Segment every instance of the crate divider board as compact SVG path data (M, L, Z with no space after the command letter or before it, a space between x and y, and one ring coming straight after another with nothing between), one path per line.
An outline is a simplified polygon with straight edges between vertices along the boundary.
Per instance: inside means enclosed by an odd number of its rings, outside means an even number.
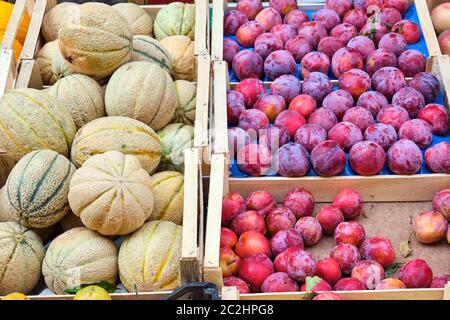
M449 272L447 262L450 258L450 250L444 240L435 245L423 245L413 238L411 241L412 255L407 258L400 257L399 244L408 239L412 231L411 221L414 215L424 211L431 210L431 201L434 193L449 186L450 180L448 175L436 180L431 177L417 181L413 181L412 177L402 176L397 176L393 179L382 177L376 177L372 180L356 179L349 177L319 178L314 177L300 178L229 178L227 155L223 154L214 154L212 158L210 184L215 187L209 189L209 201L205 246L204 271L204 281L210 281L221 287L225 299L239 298L243 300L262 299L302 299L305 293L281 293L236 295L236 291L223 287L222 273L219 263L220 233L221 223L221 199L228 192L239 192L244 197L257 190L266 190L274 196L278 203L282 202L285 195L289 189L296 187L303 187L312 192L316 202L316 211L326 204L331 202L335 195L343 188L347 187L356 189L360 192L365 204L364 210L367 214L358 218L365 228L368 236L385 236L391 239L397 256L396 261L402 263L414 258L422 257L430 263L435 271L435 276ZM356 292L339 292L345 299L443 299L445 289L421 289L409 290L371 290ZM318 244L308 250L321 259L327 256L334 243L332 237L324 237Z

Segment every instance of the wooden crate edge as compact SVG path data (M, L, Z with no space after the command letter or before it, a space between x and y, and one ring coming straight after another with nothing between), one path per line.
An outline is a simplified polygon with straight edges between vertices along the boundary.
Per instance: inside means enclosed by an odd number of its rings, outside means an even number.
M223 19L226 7L227 7L227 0L213 0L212 13L211 39L211 55L212 61L223 61L223 32L224 30Z
M423 34L430 57L438 56L442 54L438 41L436 33L432 22L428 5L426 0L414 0L414 2L419 20L421 29Z
M16 79L18 74L17 71L14 57L14 53L12 49L3 49L3 47L0 51L0 98L7 91L13 89L15 84Z
M209 53L208 33L209 27L208 29L209 19L209 4L208 0L195 0L195 33L194 54L199 56L200 55L208 55Z
M427 288L425 289L408 289L386 290L373 290L341 291L335 292L347 300L442 300L444 297L444 289L433 289ZM290 293L271 293L249 294L240 295L240 300L303 300L306 293L304 292L294 292Z
M229 149L228 142L228 134L227 111L227 101L228 77L228 64L224 61L214 61L213 64L213 136L213 153L228 153Z
M211 163L210 184L208 199L208 212L206 225L205 254L203 268L204 266L204 280L212 282L221 287L223 284L221 270L219 266L220 229L221 227L221 208L223 195L227 192L228 180L225 171L226 162L224 154L213 154Z
M208 130L209 118L209 94L211 78L211 60L209 55L204 55L202 56L197 56L197 88L196 97L195 128L194 147L199 148L208 148L209 144Z
M199 161L200 157L200 153L198 149L194 148L184 150L185 171L184 176L184 191L183 214L182 243L182 248L180 264L180 272L182 284L189 281L199 281L201 277L200 249L199 232L199 226L198 221L203 218L199 214L199 199L200 191L199 186L200 165Z

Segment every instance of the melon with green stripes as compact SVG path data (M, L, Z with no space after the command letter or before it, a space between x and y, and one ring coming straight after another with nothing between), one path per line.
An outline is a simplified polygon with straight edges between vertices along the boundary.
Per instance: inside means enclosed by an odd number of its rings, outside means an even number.
M117 116L111 116L93 120L78 131L75 137L71 151L71 158L76 167L81 167L85 161L93 155L100 154L110 151L118 151L124 154L132 155L136 156L144 169L150 174L154 172L158 166L161 158L161 148L159 138L153 129L141 122L130 118Z
M5 196L0 200L6 202L2 206L5 211L7 216L27 227L44 228L54 224L61 220L70 210L68 202L68 196L70 180L76 170L74 165L65 157L51 150L37 150L28 154L19 161L11 172L5 186Z
M184 150L193 146L194 132L194 128L189 125L185 125L181 123L174 123L157 132L161 142L161 161L159 165L158 171L175 171L184 172Z
M41 275L41 266L45 254L45 250L42 241L36 233L15 222L1 222L0 227L0 295L6 295L13 292L28 293L37 285Z
M177 101L174 83L168 72L157 64L146 61L135 61L126 64L118 69L110 79L107 86L105 96L105 106L107 115L112 116L123 116L132 118L143 122L155 130L159 130L169 123L173 116L176 106Z
M149 220L162 220L171 221L181 226L183 219L184 182L184 176L180 173L176 171L164 171L154 174L151 178L154 195L154 208Z
M100 78L108 77L117 69L122 65L130 61L132 52L132 31L126 19L118 12L111 7L105 4L97 2L88 2L78 6L79 11L78 20L74 23L65 23L59 31L58 36L59 47L63 56L71 65L75 73L79 73Z
M56 294L67 294L65 290L79 287L84 284L92 284L104 281L114 285L116 283L118 271L117 260L117 249L113 241L103 236L96 232L84 227L79 227L67 231L60 235L52 241L47 250L42 265L42 272L47 287Z
M86 161L81 168L76 171L70 183L70 189L68 197L70 206L75 215L79 216L85 226L104 235L125 235L139 229L150 216L153 209L154 199L151 179L149 175L141 166L137 158L131 155L125 155L116 151L110 151L103 154L93 156Z
M167 51L158 41L154 39L149 36L141 35L134 35L133 38L133 48L132 61L145 61L152 62L157 64L171 74L171 59L170 55Z
M179 2L174 2L165 6L157 13L153 27L156 40L160 40L166 37L176 35L185 35L189 37L193 40L195 40L195 4L187 4Z
M180 283L179 275L182 240L182 227L169 221L152 221L146 223L134 233L126 237L121 246L119 252L118 263L121 282L129 292L143 292L172 290L178 287Z
M48 149L53 150L63 155L68 156L70 151L72 141L76 131L75 124L70 114L64 106L55 98L49 95L48 93L33 89L18 89L7 92L4 96L0 98L0 150L6 151L14 160L18 161L25 155L32 151L40 149Z
M95 80L87 76L79 74L74 74L61 79L51 87L49 94L57 98L67 109L71 115L75 123L77 129L78 129L93 120L105 116L105 110L101 87Z
M190 125L194 125L196 108L196 85L192 82L184 80L177 80L174 82L175 86L177 95L177 107L175 111L174 116L172 120L173 122L182 123Z

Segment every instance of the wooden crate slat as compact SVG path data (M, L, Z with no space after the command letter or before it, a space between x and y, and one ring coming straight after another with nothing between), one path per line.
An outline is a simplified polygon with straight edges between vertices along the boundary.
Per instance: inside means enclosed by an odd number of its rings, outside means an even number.
M336 194L336 191L344 188L354 188L360 192L364 201L377 202L402 202L425 201L431 201L434 193L445 188L450 187L450 176L446 174L425 174L423 175L400 176L398 175L365 177L357 176L344 176L324 178L325 177L315 177L289 178L279 177L239 178L230 178L230 191L239 191L243 196L247 196L253 191L260 189L268 188L274 191L274 195L277 200L281 202L288 190L297 187L304 187L312 192L317 202L330 202Z
M344 299L351 300L442 300L444 297L444 289L407 289L405 290L386 290L342 291L338 292ZM246 294L240 295L240 300L303 300L306 293L302 293L292 292L294 293L274 294L276 293Z
M198 219L200 218L198 213L199 201L199 161L200 155L198 149L193 148L191 149L186 149L184 153L184 163L185 167L184 180L184 194L183 217L182 244L182 248L180 268L182 282L195 281L200 278L200 253L198 241Z
M54 5L55 1L41 0L36 0L30 22L27 35L24 43L22 51L20 56L20 60L25 60L33 59L34 57L40 36L40 32L43 19L44 15L48 10L52 4Z
M426 0L414 0L414 1L419 19L422 32L425 39L427 48L430 56L437 56L442 54L440 48L436 34L431 19L429 8Z
M15 79L17 78L17 72L16 68L15 63L14 53L12 49L0 49L0 98L7 91L14 88Z
M213 121L214 135L212 141L213 146L212 147L214 153L228 153L228 135L227 112L227 100L228 78L228 67L226 62L222 61L213 61L213 76L214 80L213 93L213 102L214 106Z
M209 4L208 0L195 0L196 13L195 30L195 46L194 51L195 55L209 55L209 48L208 50L209 45L207 40L208 30L207 26L209 22Z
M211 70L210 55L206 55L204 56L197 56L197 86L196 101L195 124L195 128L194 147L204 148L208 147L208 117L209 99L210 77L210 68Z
M25 13L28 6L28 0L17 0L14 6L6 29L3 38L1 42L1 48L11 49L13 45L14 40L16 37L24 12Z

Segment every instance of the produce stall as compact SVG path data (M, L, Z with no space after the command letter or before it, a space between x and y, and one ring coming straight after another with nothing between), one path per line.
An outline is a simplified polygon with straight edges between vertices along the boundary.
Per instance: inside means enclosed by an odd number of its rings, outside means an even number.
M9 245L0 253L1 259L13 260L17 265L6 267L0 288L0 296L12 293L11 297L45 300L105 298L151 300L170 298L172 291L187 283L201 280L203 252L203 200L202 171L206 166L202 155L208 152L208 124L209 92L202 85L209 87L208 3L204 0L194 4L147 5L143 6L125 3L110 6L99 3L78 4L66 2L57 5L55 1L16 1L2 45L1 62L2 95L0 99L1 145L1 176L2 187L0 225L2 234L13 243L19 238L33 250L33 254L22 248L9 252ZM18 37L18 25L25 14L31 18L20 55L16 61L12 58L10 41ZM28 264L30 270L21 278L15 273L21 270L21 264ZM21 258L14 259L17 251Z
M448 57L441 54L426 1L416 0L410 4L406 1L392 2L388 9L373 12L382 22L378 25L365 17L360 18L358 9L345 8L346 1L327 1L323 3L298 2L298 10L288 1L261 3L241 0L241 5L224 1L214 1L211 44L213 87L213 153L211 169L207 228L205 246L204 279L223 287L223 299L312 299L311 291L327 291L334 287L339 299L441 299L450 297L443 284L430 290L430 282L416 286L407 283L404 269L421 259L428 262L435 275L449 274L450 248L444 237L446 222L439 213L435 215L442 223L438 238L427 243L420 234L421 213L435 210L431 203L436 194L450 185L447 151L442 152L439 169L430 162L433 146L440 143L448 149L448 130L429 132L426 145L415 148L418 156L416 168L411 171L398 170L396 156L405 150L400 145L416 139L420 134L405 135L405 122L422 122L424 113L413 121L426 104L438 104L447 128L450 63ZM341 261L343 283L322 283L324 274L319 272L314 264L308 266L302 265L308 259L317 263L329 257L338 256L343 242L333 230L326 231L316 214L335 210L339 191L359 196L364 208L357 217L345 217L346 221L356 221L359 229L364 228L365 242L380 237L388 239L395 253L395 263L381 266L385 273L370 272L378 281L360 284L355 278L363 282L367 280L360 272L371 259L379 261L362 249L360 243L353 244L359 251L360 266L355 271L345 270ZM431 78L440 90L420 103L408 103L417 88L416 80L424 75ZM370 127L392 125L393 140L387 145L373 146L388 140L373 138ZM397 109L396 105L406 109L404 120L397 123L379 111ZM401 265L400 277L407 284L375 286L384 278L395 278ZM297 214L294 207L305 207L304 193L311 196L308 213ZM363 100L375 101L380 92L386 102L377 110ZM380 61L375 55L392 51L392 62ZM278 259L286 249L293 246L305 247L305 251L289 253ZM421 58L412 64L405 63L405 57L413 52ZM398 42L386 43L388 37L401 39L398 34L405 39L399 50ZM329 146L336 143L341 159L337 161ZM317 226L315 242L307 243L312 227ZM402 85L396 86L394 78L397 71L401 72ZM262 252L267 258L248 258L249 252L256 254ZM376 155L364 147L369 145L381 151ZM341 127L355 127L354 136ZM304 240L301 244L293 240L300 233ZM337 96L347 96L349 103L343 103ZM288 195L297 200L289 207ZM284 228L276 229L276 223L284 223ZM293 31L292 25L298 27L298 37ZM411 113L411 104L420 109ZM435 118L428 125L434 125L439 121ZM363 76L368 84L361 87ZM401 91L410 92L401 98ZM265 240L254 232L266 235ZM275 218L283 215L291 218Z

